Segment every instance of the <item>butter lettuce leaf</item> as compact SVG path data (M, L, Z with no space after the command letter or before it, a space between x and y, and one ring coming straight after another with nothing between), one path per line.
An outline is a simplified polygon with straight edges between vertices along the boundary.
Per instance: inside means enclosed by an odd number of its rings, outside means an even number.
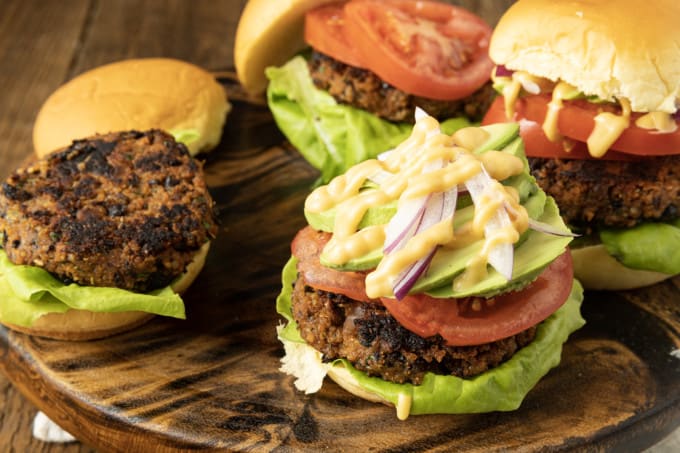
M585 321L580 314L580 308L583 298L583 290L578 280L573 280L572 292L564 305L538 326L536 336L533 342L519 351L509 360L497 367L472 378L466 379L427 373L421 385L391 383L375 377L370 377L355 368L345 359L335 360L332 365L347 368L363 389L397 405L400 395L412 397L411 414L458 414L516 410L527 394L548 371L558 365L561 359L562 347L569 335L584 325ZM285 266L282 274L283 288L277 300L277 311L289 322L277 331L282 342L304 343L291 312L292 283L296 277L296 260L292 257Z
M139 293L117 288L82 286L73 283L68 285L58 280L45 270L35 266L15 265L9 261L4 250L0 249L0 319L6 322L22 326L29 326L40 317L48 313L63 313L70 309L77 309L100 312L144 311L150 313L184 319L185 315L184 304L180 296L167 287L147 293Z
M653 271L674 275L680 273L680 226L676 220L676 223L645 223L629 229L605 229L599 232L600 238L608 253L617 259L628 268Z
M330 94L315 87L311 78L306 61L302 56L297 56L281 67L270 67L265 71L270 82L267 91L268 104L278 127L292 144L310 164L321 172L321 182L327 182L335 176L345 173L352 166L394 147L407 138L412 129L412 125L404 123L393 123L378 117L368 112L338 103ZM453 118L441 123L442 130L449 134L460 128L471 125L466 118Z

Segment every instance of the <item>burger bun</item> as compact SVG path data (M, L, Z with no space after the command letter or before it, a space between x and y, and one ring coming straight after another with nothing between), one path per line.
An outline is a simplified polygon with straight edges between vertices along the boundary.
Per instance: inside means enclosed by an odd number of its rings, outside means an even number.
M280 65L289 59L297 52L305 47L304 36L304 16L307 11L321 5L338 0L285 0L274 2L267 0L250 0L244 8L237 27L234 50L234 57L236 69L239 80L247 92L253 95L260 95L266 90L267 82L265 74L265 68L272 65Z
M680 29L677 25L677 19L680 15L680 2L669 0L641 3L635 0L602 1L585 1L522 0L513 4L500 20L494 31L489 48L490 57L497 64L506 66L509 70L520 70L555 81L560 80L571 84L587 95L594 95L604 100L612 101L623 98L629 100L633 111L641 112L656 111L675 113L680 84L669 82L680 80Z
M574 277L579 280L586 289L597 290L624 290L638 288L651 285L672 277L672 275L650 271L633 269L626 267L608 253L603 244L571 249L574 269Z
M219 143L227 114L230 108L224 89L210 73L199 67L183 61L165 58L150 58L125 60L101 66L81 74L60 87L45 101L38 113L33 130L34 153L40 158L57 149L67 146L75 139L124 130L162 129L168 132L181 131L195 132L197 136L195 140L185 143L192 155L212 149Z

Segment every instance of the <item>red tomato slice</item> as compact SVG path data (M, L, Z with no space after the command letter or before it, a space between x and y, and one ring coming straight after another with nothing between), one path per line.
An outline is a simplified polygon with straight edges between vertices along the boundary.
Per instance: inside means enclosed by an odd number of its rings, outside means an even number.
M439 333L451 346L477 345L491 342L514 335L544 320L567 301L573 282L573 272L571 255L567 250L545 269L534 282L522 290L498 296L492 306L483 305L480 311L461 310L461 299L437 299L424 295L408 296L400 301L393 299L381 299L384 305L398 322L407 329L423 337L429 337Z
M482 19L462 8L438 2L401 0L354 0L345 5L346 20L345 25L348 39L359 52L367 67L387 82L408 93L432 99L451 100L463 98L471 94L488 81L493 65L487 53L491 29Z
M661 133L637 127L634 122L642 114L632 113L630 125L610 148L624 153L645 156L680 154L680 127L673 133ZM590 103L584 100L564 101L564 106L560 111L558 122L558 130L562 135L578 141L585 142L594 128L594 117L605 109L604 105ZM550 94L524 96L517 101L517 109L524 118L540 123L544 120L550 98Z
M320 290L341 294L355 300L366 302L374 301L366 296L365 285L366 273L358 272L347 272L334 270L321 265L319 257L325 245L331 237L330 233L319 232L308 226L298 232L291 245L292 253L298 260L298 271L309 285Z
M353 66L362 68L366 67L361 62L360 55L352 46L349 42L345 34L345 17L343 7L345 2L339 2L322 6L309 11L305 14L305 22L304 33L305 41L316 50L344 63Z
M576 141L572 141L573 147L570 152L565 151L562 142L553 142L548 139L542 129L541 124L522 117L522 111L517 111L512 119L520 124L520 134L525 144L525 154L529 157L570 159L593 159L589 153L584 142ZM502 97L497 97L492 104L482 121L483 125L498 123L508 122L505 113L504 102ZM642 157L611 150L601 157L600 160L638 160ZM520 110L522 106L518 104Z

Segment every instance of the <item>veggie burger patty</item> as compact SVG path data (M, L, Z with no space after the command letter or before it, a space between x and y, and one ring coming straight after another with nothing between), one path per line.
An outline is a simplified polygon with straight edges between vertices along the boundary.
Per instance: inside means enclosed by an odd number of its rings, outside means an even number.
M0 230L2 246L13 264L38 266L48 271L61 280L82 285L115 287L142 292L166 286L183 272L202 245L216 236L217 226L213 203L203 178L201 165L192 158L184 145L175 141L172 136L158 129L145 132L134 131L111 133L74 141L69 147L57 151L28 167L16 170L1 187L0 194Z
M517 351L531 342L536 334L536 325L514 335L494 342L471 346L448 346L440 335L424 338L406 329L380 303L364 303L339 294L318 290L307 285L300 274L295 285L292 296L292 311L303 339L323 354L323 361L330 362L339 358L347 358L356 369L392 382L420 384L426 372L444 375L452 375L460 377L472 377L496 366L509 359Z
M569 160L534 158L529 158L532 173L538 183L549 195L553 196L560 207L560 211L567 224L586 229L592 225L629 228L644 222L673 220L679 216L680 207L680 155L670 155L641 160L623 161Z
M490 82L485 84L471 95L463 99L446 101L425 98L409 94L383 81L375 74L368 70L348 65L315 50L309 62L310 74L316 87L326 91L335 98L337 102L351 105L357 108L366 110L380 117L397 122L413 122L415 108L419 107L435 118L442 119L464 115L474 120L481 120L496 94Z

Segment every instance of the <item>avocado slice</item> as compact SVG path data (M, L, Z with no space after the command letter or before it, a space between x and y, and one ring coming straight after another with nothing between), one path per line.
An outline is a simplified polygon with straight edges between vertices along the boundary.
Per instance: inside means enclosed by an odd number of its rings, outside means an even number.
M428 270L412 288L411 293L426 293L439 297L464 297L470 295L492 295L500 290L506 291L509 285L519 287L534 279L547 265L563 252L571 238L549 235L528 229L515 246L513 281L509 282L491 267L486 278L463 291L454 291L452 281L465 270L469 261L480 252L483 244L481 240L461 248L455 249L439 248ZM486 141L476 149L476 154L497 149L521 158L527 171L504 180L503 185L512 186L519 192L521 202L530 217L566 230L553 199L539 189L533 177L529 174L522 140L518 136L518 125L513 123L503 123L483 127L490 133ZM368 253L338 266L327 261L323 252L320 258L323 265L343 271L361 271L375 269L383 257L382 245ZM367 226L386 224L396 212L398 202L393 202L368 209L360 224L360 229ZM309 224L316 229L332 232L336 213L336 208L321 213L305 212ZM454 230L470 221L475 213L468 195L461 195L454 218Z
M478 253L483 243L479 241L464 248L452 250L442 249L435 256L428 270L418 281L411 290L412 294L425 292L435 297L464 297L474 295L483 295L488 297L501 290L506 291L508 283L502 275L489 266L487 277L475 284L460 291L454 291L452 281L465 270L467 262ZM514 255L513 278L510 283L521 287L527 282L533 280L547 265L564 252L572 237L557 236L528 229L525 239L520 245L515 247ZM537 220L567 231L567 227L563 222L556 204L552 198L547 197L543 213Z
M474 153L479 154L491 150L501 150L507 146L518 138L519 130L519 123L500 123L489 125L479 127L489 133L487 140L473 150Z

